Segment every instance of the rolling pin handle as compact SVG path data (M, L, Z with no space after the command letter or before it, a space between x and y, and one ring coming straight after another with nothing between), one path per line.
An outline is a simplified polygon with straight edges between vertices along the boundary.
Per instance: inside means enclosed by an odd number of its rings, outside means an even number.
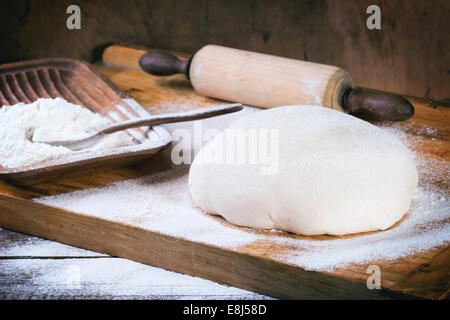
M397 121L403 121L412 117L414 113L414 108L408 100L398 95L370 95L357 88L358 89L349 88L344 94L342 100L343 109L347 112L352 113L360 111L366 111L384 120Z
M146 72L153 75L160 76L166 76L180 73L185 75L189 80L189 69L192 58L185 60L181 60L175 56L167 53L159 52L146 52L139 60L139 64L142 69Z

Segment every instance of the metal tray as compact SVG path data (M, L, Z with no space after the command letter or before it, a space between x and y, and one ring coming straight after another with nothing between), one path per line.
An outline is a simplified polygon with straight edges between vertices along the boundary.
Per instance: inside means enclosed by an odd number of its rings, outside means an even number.
M80 105L104 116L117 123L128 119L149 116L148 112L126 93L122 91L108 79L86 62L78 60L59 58L27 61L0 65L0 107L4 105L11 105L21 102L30 103L40 98L52 98L61 97L70 102ZM136 140L136 145L110 149L82 152L44 161L28 166L13 168L4 168L0 165L0 178L21 185L31 185L58 178L81 175L96 171L128 166L143 160L153 155L171 142L170 134L161 126L128 129L126 132Z

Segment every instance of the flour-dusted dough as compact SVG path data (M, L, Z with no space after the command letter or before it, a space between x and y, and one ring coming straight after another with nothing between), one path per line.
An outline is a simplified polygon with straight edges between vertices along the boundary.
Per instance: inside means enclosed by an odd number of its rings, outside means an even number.
M273 228L306 235L330 234L341 235L389 228L407 212L418 181L418 176L415 162L410 152L399 139L385 131L359 119L331 109L314 106L287 106L252 113L237 120L203 147L196 156L190 169L189 183L192 200L207 212L221 215L233 224L264 229ZM279 156L278 171L274 174L262 174L265 163L225 163L218 158L205 157L206 154L214 154L213 150L221 147L220 141L226 140L237 129L279 129ZM225 144L225 154L235 147L231 144Z

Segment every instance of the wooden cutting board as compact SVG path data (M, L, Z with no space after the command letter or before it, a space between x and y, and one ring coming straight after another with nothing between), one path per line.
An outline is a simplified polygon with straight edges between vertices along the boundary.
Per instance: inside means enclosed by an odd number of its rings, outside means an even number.
M296 240L319 241L332 239L336 237L302 237L284 233L260 232L232 226L220 218L204 215L203 219L210 219L227 230L234 230L239 235L249 236L247 243L236 246L223 246L217 241L203 241L200 236L196 237L197 229L189 230L192 224L186 223L183 236L149 227L146 219L152 215L161 213L154 207L144 216L126 220L106 215L95 215L85 212L76 212L39 203L32 199L74 191L106 186L126 180L147 177L151 183L166 178L166 188L155 188L151 198L159 196L164 197L169 205L179 200L179 195L188 196L188 185L181 183L188 170L179 170L170 162L168 149L153 158L131 168L119 169L72 178L62 179L29 187L19 187L0 181L0 226L10 229L37 236L179 272L202 277L241 288L281 298L382 298L415 297L437 299L444 299L449 297L450 248L446 245L390 261L382 260L347 265L330 271L310 271L282 257L302 251L293 244ZM197 95L186 79L178 75L165 78L157 78L131 68L116 68L99 64L97 68L152 113L172 112L174 107L206 107L223 103ZM386 126L392 125L418 138L414 148L423 159L450 160L450 109L438 103L421 99L412 99L416 112L415 116L404 124L377 123ZM433 168L433 184L448 195L449 185L447 166ZM378 265L381 271L381 289L368 290L366 282L369 276L367 267L374 264ZM185 210L194 210L191 203ZM251 235L259 240L251 241ZM179 209L184 210L183 201ZM179 225L183 227L183 221L178 221ZM99 203L91 203L94 208Z

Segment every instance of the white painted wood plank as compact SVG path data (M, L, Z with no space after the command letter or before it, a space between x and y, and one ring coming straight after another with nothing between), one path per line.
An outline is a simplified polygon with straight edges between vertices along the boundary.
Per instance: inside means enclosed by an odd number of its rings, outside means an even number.
M96 257L98 258L46 259L0 259L0 299L66 299L70 298L87 299L97 298L104 299L263 299L268 297L236 288L223 285L197 277L193 277L137 263L126 259Z
M268 297L236 288L223 285L204 279L181 274L153 267L128 260L114 257L15 232L0 228L0 299L203 299L271 299Z
M36 237L0 228L0 258L39 257L56 257L60 258L65 257L95 257L102 256L106 257L107 255L91 251Z

